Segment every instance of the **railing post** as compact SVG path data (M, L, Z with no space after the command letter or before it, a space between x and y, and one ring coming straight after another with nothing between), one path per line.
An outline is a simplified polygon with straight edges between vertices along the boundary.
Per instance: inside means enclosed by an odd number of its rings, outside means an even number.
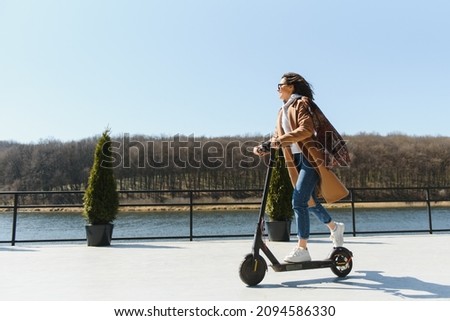
M355 208L354 195L354 191L352 188L350 191L350 197L352 213L352 223L353 235L355 238L356 234L356 223Z
M190 241L193 241L193 192L191 189L189 192L190 215L190 234L189 232Z
M18 209L18 193L14 193L14 200L13 215L12 234L11 242L11 246L15 246L16 232L17 219Z
M429 227L429 233L432 234L433 234L432 219L431 207L430 194L429 188L426 188L426 200L428 213Z

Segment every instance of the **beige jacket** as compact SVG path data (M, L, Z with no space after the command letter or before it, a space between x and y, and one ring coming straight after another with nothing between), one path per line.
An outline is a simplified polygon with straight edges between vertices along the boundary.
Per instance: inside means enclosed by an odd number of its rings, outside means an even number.
M318 172L320 177L319 188L319 194L328 203L333 203L342 199L347 196L349 192L335 174L324 165L324 156L323 151L313 137L315 132L312 117L308 110L309 98L303 97L294 102L288 109L288 119L293 130L288 133L284 132L282 124L282 109L279 111L275 133L275 137L280 142L293 186L297 183L298 173L293 161L293 156L290 145L293 143L298 143L303 153Z

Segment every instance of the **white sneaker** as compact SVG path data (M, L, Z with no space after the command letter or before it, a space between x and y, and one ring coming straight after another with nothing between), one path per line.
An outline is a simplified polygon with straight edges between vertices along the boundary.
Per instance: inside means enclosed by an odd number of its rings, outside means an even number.
M333 243L334 248L335 247L342 247L344 242L344 234L345 226L343 223L339 223L335 222L336 226L335 230L331 232L330 240L331 239Z
M284 259L284 261L291 263L297 263L302 262L311 261L311 257L308 250L303 248L297 247L293 249L291 253L287 255Z

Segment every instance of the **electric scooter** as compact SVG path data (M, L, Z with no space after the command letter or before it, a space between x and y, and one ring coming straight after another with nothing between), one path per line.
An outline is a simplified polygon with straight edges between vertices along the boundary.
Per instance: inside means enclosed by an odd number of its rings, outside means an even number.
M259 215L253 242L252 252L246 255L243 261L240 265L239 271L240 279L249 286L254 286L260 283L263 279L267 270L267 264L263 257L260 255L260 251L266 256L272 265L271 266L275 272L285 272L299 270L326 268L330 268L335 275L339 277L345 277L351 272L353 263L353 256L352 252L344 247L337 247L332 249L326 260L318 260L296 263L280 263L264 242L263 240L264 224L264 220L267 197L273 167L275 162L274 158L275 154L274 149L269 146L262 146L270 151L269 165L266 173L265 182Z

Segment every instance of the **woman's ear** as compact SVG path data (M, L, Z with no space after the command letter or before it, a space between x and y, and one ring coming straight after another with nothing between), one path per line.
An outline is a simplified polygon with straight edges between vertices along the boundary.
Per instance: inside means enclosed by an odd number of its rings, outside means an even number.
M291 84L287 86L287 88L292 96L293 92L294 94L294 86L295 85Z

